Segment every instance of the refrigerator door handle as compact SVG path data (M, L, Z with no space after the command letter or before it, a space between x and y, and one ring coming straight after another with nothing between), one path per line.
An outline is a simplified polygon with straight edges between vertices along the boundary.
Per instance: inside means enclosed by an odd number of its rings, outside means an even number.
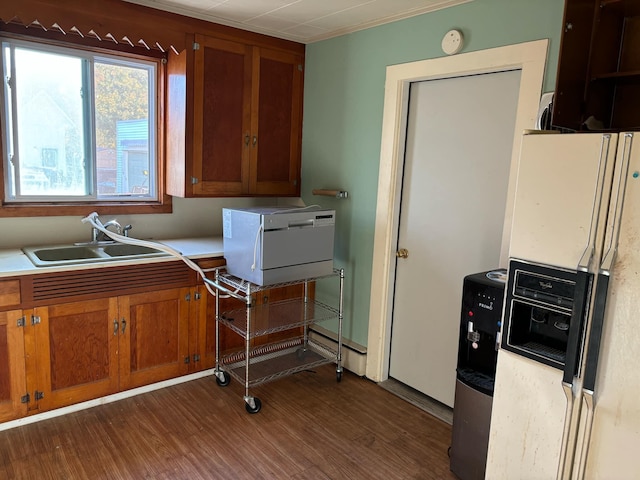
M624 135L623 154L618 176L616 190L612 196L612 203L609 210L613 213L612 228L606 252L601 263L596 284L596 288L588 342L582 390L582 400L587 409L579 459L577 464L578 474L577 478L583 478L585 472L596 400L595 395L595 388L601 343L604 325L610 279L616 257L619 237L624 199L629 171L631 152L631 142L634 134L628 133Z
M590 226L588 234L587 244L577 266L577 271L589 271L595 250L596 234L603 196L605 181L607 170L607 163L609 159L609 150L611 146L611 134L603 134L601 143L598 166L597 181L594 192Z
M584 330L584 323L588 310L588 302L590 295L593 276L590 272L579 270L576 276L574 304L571 317L563 375L563 384L572 385L574 377L578 374L580 359L582 351L581 346L581 342Z
M606 307L606 301L609 279L609 271L602 269L598 276L598 280L596 286L596 296L594 302L594 311L591 323L590 333L588 342L587 357L585 364L585 372L583 381L582 396L583 404L586 408L585 422L581 435L581 439L578 439L580 447L578 460L576 466L578 474L576 478L580 479L584 477L593 421L595 402L594 396L597 368L602 332L604 324L604 314ZM615 256L615 249L605 262L606 261L612 263Z
M593 307L593 312L588 340L588 344L583 385L583 390L593 393L595 390L595 386L601 339L603 330L607 297L610 278L616 257L624 199L626 188L631 152L631 140L634 134L625 134L622 162L617 183L617 189L612 207L614 216L612 223L612 229L607 250L604 256L599 270Z
M626 133L624 136L624 141L622 159L618 173L616 187L612 194L612 202L608 210L614 214L610 224L611 231L600 268L600 272L605 271L609 273L612 267L618 242L624 195L625 193L631 154L631 144L633 137L633 133Z
M582 437L580 442L581 447L577 465L578 473L577 478L583 478L586 465L595 405L594 395L598 361L603 330L610 273L608 269L601 268L596 285L596 292L594 302L594 307L589 336L582 391L582 400L587 409ZM615 249L603 260L610 268L615 257Z
M572 462L567 460L570 455L569 443L572 439L571 428L575 401L573 387L574 378L578 373L578 367L582 350L580 345L584 328L584 322L587 312L587 308L592 282L592 274L586 271L578 270L576 278L574 303L569 331L562 384L567 400L560 456L557 475L557 480L568 478L571 472Z
M593 423L594 411L595 406L594 403L594 397L593 392L587 391L583 389L582 399L584 404L586 407L586 414L584 430L580 447L580 454L577 467L578 471L576 478L583 479L585 472L592 427Z
M571 428L574 400L573 388L572 384L563 381L562 384L567 400L567 402L561 447L557 476L557 480L561 480L566 478L570 475L570 471L565 474L565 470L567 467L567 462L569 442L571 438L570 432Z
M568 339L563 378L563 384L572 385L574 377L579 375L581 359L584 347L583 343L586 319L589 313L589 304L593 279L594 269L591 264L595 250L596 232L598 225L598 219L602 207L604 184L611 140L611 134L602 135L599 160L597 186L593 201L591 223L587 245L577 267L574 301Z
M607 294L610 276L608 271L602 270L598 276L595 299L594 300L594 312L591 322L590 333L588 341L587 356L585 364L585 370L583 382L583 390L592 394L595 390L595 385L602 333L603 331L606 306Z

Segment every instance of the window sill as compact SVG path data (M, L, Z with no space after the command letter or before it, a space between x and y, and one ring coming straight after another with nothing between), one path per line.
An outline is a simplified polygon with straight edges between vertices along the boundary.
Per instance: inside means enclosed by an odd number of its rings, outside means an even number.
M94 211L99 211L100 215L123 214L149 214L172 213L172 204L170 196L165 196L162 201L158 202L140 203L133 204L129 203L105 202L83 203L72 203L12 204L5 203L0 206L0 218L9 217L63 216L84 216Z

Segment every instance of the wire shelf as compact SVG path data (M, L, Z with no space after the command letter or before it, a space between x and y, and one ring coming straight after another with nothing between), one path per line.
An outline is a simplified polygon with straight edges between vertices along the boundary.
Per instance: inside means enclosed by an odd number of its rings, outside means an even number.
M220 339L220 327L224 326L244 340L244 348L221 356L220 345L216 341L216 375L219 386L227 385L230 376L245 386L244 399L248 413L257 413L260 409L261 402L250 394L250 387L328 363L335 363L337 382L342 378L342 337L344 269L334 269L331 274L261 286L228 274L223 266L208 271L204 281L215 289L216 335ZM308 297L308 283L327 278L339 278L339 299L337 308ZM330 319L338 319L338 343L336 349L318 343L309 338L309 326ZM304 284L304 295L272 302L257 302L254 297L256 292ZM221 312L220 298L230 297L243 302L242 306ZM269 334L282 338L276 342L260 344L259 336L266 340Z
M219 267L208 271L211 272L214 278L204 278L203 280L214 287L239 299L244 300L253 293L265 290L301 284L301 283L310 282L341 275L341 269L333 269L332 273L325 275L279 283L266 285L257 285L253 283L234 276L226 272L225 267ZM216 271L219 273L218 277L218 281L214 280Z
M303 339L295 339L290 341L258 346L251 350L249 357L249 374L247 386L254 386L264 383L305 370L329 363L335 363L337 358L337 352L311 341L304 345ZM238 352L222 358L221 363L224 369L237 381L244 384L246 380L246 357L245 352Z
M249 338L287 330L298 327L337 318L339 313L337 309L318 301L312 300L305 302L300 298L287 300L251 306L251 324L249 328ZM243 308L225 312L220 316L219 321L238 334L246 338L247 330L247 309Z

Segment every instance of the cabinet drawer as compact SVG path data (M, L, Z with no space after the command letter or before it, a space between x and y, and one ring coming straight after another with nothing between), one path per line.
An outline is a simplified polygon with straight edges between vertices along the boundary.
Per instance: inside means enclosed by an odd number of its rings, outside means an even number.
M19 280L2 280L0 283L0 309L4 307L19 305L21 302L20 288L20 284Z

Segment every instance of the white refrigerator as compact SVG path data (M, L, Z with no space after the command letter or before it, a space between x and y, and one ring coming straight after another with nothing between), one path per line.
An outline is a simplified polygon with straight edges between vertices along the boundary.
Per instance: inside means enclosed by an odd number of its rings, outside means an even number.
M565 134L532 132L523 137L520 157L510 245L509 279L505 298L502 341L498 355L486 474L486 479L639 479L640 475L640 133L601 133ZM564 293L552 294L556 287Z

